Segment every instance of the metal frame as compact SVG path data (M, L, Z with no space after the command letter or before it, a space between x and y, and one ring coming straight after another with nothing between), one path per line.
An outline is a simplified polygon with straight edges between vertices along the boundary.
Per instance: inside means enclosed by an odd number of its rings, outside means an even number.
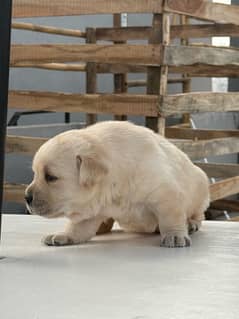
M11 16L12 0L1 0L0 21L0 81L0 237L1 235L2 206L3 192L4 170L4 154L5 146L6 128L7 116L8 94L9 72L10 43L11 23Z

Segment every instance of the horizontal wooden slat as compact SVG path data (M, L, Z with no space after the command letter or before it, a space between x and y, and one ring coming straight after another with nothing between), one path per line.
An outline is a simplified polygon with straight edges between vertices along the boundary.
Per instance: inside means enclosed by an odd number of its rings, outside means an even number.
M35 62L35 63L60 62L76 62L80 61L89 62L99 62L106 63L110 61L112 63L138 64L155 65L159 65L161 62L161 45L118 45L117 44L111 45L87 44L30 44L22 45L16 44L11 46L11 66L20 62L30 63Z
M160 106L160 113L166 116L174 114L190 113L203 112L214 112L239 111L239 93L221 93L203 92L198 93L188 93L172 95L165 96L161 99L163 100Z
M239 77L239 67L237 66L231 65L224 68L220 66L202 65L197 65L189 66L179 66L169 67L169 73L187 73L189 77ZM126 72L133 73L144 73L147 71L147 67L139 65L132 65L114 64L110 64L102 63L97 65L97 72L100 73L128 73Z
M127 84L128 88L133 87L145 87L147 85L147 81L145 80L130 80L126 82L128 83ZM169 83L167 84L173 84L186 82L190 80L190 78L186 78L187 77L183 78L169 78L167 82Z
M201 24L199 25L171 25L170 31L170 35L171 39L180 38L206 38L216 36L239 36L239 26L231 24ZM135 27L127 26L129 27L113 28L96 28L96 36L97 40L114 41L140 40L144 40L149 38L152 31L152 27L140 26Z
M238 25L228 24L204 24L196 25L192 24L194 25L172 25L171 28L171 37L172 39L177 38L205 38L217 36L235 36L233 37L239 36L239 27Z
M232 137L238 137L239 139L239 130L218 130L198 129L192 129L190 128L186 129L184 128L166 127L165 132L166 137L170 138L187 139L211 139L215 138Z
M162 62L162 49L161 45L138 45L116 44L112 45L86 44L28 44L22 45L16 44L11 46L11 67L20 63L34 63L71 62L77 62L82 61L86 62L111 63L134 64L154 65L159 66ZM197 64L197 68L201 65L219 66L226 65L239 69L239 50L230 48L205 47L201 46L167 46L165 49L166 54L163 63L170 66L191 65Z
M174 144L189 156L193 160L205 158L210 156L237 153L239 152L239 139L234 137L230 137L232 138L226 138L207 140L196 141L184 140L171 140Z
M43 110L63 112L73 112L96 113L102 113L119 115L124 114L131 115L158 116L158 96L153 95L149 96L145 95L121 94L77 94L57 92L59 93L47 92L23 91L10 91L9 96L9 107L15 108L35 110Z
M239 212L239 201L237 200L232 200L220 199L222 200L218 200L210 203L210 208L219 210L223 210L235 212ZM239 218L238 219L239 221Z
M11 25L13 29L25 30L29 31L40 32L50 34L58 35L75 37L80 38L85 38L87 33L79 30L73 29L59 28L50 26L31 24L33 23L19 22L12 22L12 25Z
M223 68L220 66L213 66L201 65L199 66L189 66L169 67L170 73L187 73L191 77L239 77L239 66L227 66L227 68ZM86 69L84 63L47 63L27 62L18 62L18 63L11 64L11 67L39 68L48 70L71 71L85 71ZM148 70L146 66L138 65L114 64L98 63L96 67L97 69L97 73L134 73L144 73Z
M194 164L202 169L208 176L209 177L218 178L222 178L233 177L239 175L239 164L229 164L209 163L202 163L196 162L198 163L194 163Z
M229 65L228 64L226 68L219 66L209 65L205 65L199 64L201 65L186 66L188 65L180 66L169 67L169 71L172 73L187 73L189 77L239 77L239 67L235 65Z
M14 0L13 11L13 18L28 17L55 16L85 15L86 14L102 14L125 13L123 12L132 13L160 13L162 10L162 0L120 0L79 0L75 1L69 0L70 1L58 0L45 1L33 0Z
M29 63L25 62L22 62L14 64L14 67L20 68L34 68L48 70L63 71L85 72L86 70L86 64L84 63L79 64L67 63L40 63L40 64L32 62Z
M47 139L45 138L28 137L24 136L19 136L9 135L7 136L6 145L6 153L22 153L30 155L33 155L43 143L47 141Z
M28 185L20 184L15 184L5 183L4 185L3 196L3 200L6 201L15 202L19 203L24 204L24 193L27 186Z
M210 47L200 46L199 45L195 46L178 46L173 45L165 47L165 55L164 64L171 66L190 65L200 64L209 65L222 66L231 65L235 66L239 68L239 49L233 48Z
M194 0L196 1L188 0L166 0L164 9L168 12L186 15L200 19L205 20L213 21L219 23L232 23L239 26L239 18L238 20L239 12L239 6L233 5L228 5L212 3L208 1L202 0Z
M211 201L219 200L220 199L239 193L239 176L237 176L224 180L220 181L210 185L210 197Z

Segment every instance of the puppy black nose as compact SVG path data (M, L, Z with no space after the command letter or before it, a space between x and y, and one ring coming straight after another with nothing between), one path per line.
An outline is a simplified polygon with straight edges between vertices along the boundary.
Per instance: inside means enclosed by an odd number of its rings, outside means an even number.
M27 193L25 196L25 200L29 206L32 202L33 200L33 195L31 193Z

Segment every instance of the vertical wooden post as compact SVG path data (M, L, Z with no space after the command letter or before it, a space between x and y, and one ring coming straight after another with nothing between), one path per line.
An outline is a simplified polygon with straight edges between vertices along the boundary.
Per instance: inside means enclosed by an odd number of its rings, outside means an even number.
M162 15L162 34L163 54L163 58L165 54L165 46L169 44L170 42L170 18L169 14L165 13L163 14ZM167 95L168 72L168 67L167 65L163 65L160 69L160 80L159 95L163 97L165 95ZM158 122L158 130L159 134L164 135L165 135L165 118L160 116L159 115Z
M184 73L183 75L182 73L182 78L187 78L187 80L182 82L182 89L183 93L186 93L191 92L191 80L188 75L189 74ZM180 16L180 24L182 25L189 24L189 17L181 15ZM190 120L190 115L189 113L185 113L182 118L183 122L184 123L188 123ZM181 38L180 43L181 41L181 45L188 45L189 43L188 38Z
M160 71L161 67L151 67L151 66L147 68L147 91L146 89L147 94L157 94L159 93L160 83ZM152 31L148 41L149 44L154 44L161 43L162 41L162 15L160 14L154 14L153 16L152 27ZM157 132L158 130L158 121L157 117L146 117L145 126Z
M88 62L86 66L86 93L96 93L97 89L97 80L96 63L94 62ZM96 33L94 28L86 28L86 43L90 43L92 44L96 43ZM95 114L87 113L86 116L86 124L87 126L93 124L97 122L97 115Z
M161 96L167 94L168 67L169 66L162 66L160 67L148 67L147 76L147 94L158 94ZM170 40L170 26L169 15L165 13L161 14L154 14L153 19L151 37L150 35L149 42L150 44L154 44L161 43L165 45L169 44ZM163 135L165 130L165 118L159 116L158 118L154 117L146 117L146 126L150 128L156 132L158 132ZM164 55L164 49L163 52Z
M127 74L123 73L119 74L114 74L114 93L126 93L127 91ZM120 27L122 26L121 19L121 14L114 14L113 17L113 23L114 27ZM114 118L116 120L127 120L127 116L125 115L115 115ZM126 43L126 41L114 41L115 44L122 44Z

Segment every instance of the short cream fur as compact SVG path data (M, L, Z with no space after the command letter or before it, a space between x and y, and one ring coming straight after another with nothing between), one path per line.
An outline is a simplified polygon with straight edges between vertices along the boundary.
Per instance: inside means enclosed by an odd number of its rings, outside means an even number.
M208 179L204 172L193 164L186 155L166 139L146 128L127 122L108 121L93 125L85 129L68 131L54 137L41 146L34 158L33 165L34 179L25 192L28 197L30 193L33 201L27 206L31 212L49 218L64 216L70 219L63 232L47 236L43 241L48 245L61 245L82 243L91 239L96 233L101 223L111 217L119 223L122 228L128 231L151 233L160 230L160 245L167 247L178 247L189 246L191 242L188 232L197 230L200 226L209 203L209 186ZM50 175L55 178L48 181Z

